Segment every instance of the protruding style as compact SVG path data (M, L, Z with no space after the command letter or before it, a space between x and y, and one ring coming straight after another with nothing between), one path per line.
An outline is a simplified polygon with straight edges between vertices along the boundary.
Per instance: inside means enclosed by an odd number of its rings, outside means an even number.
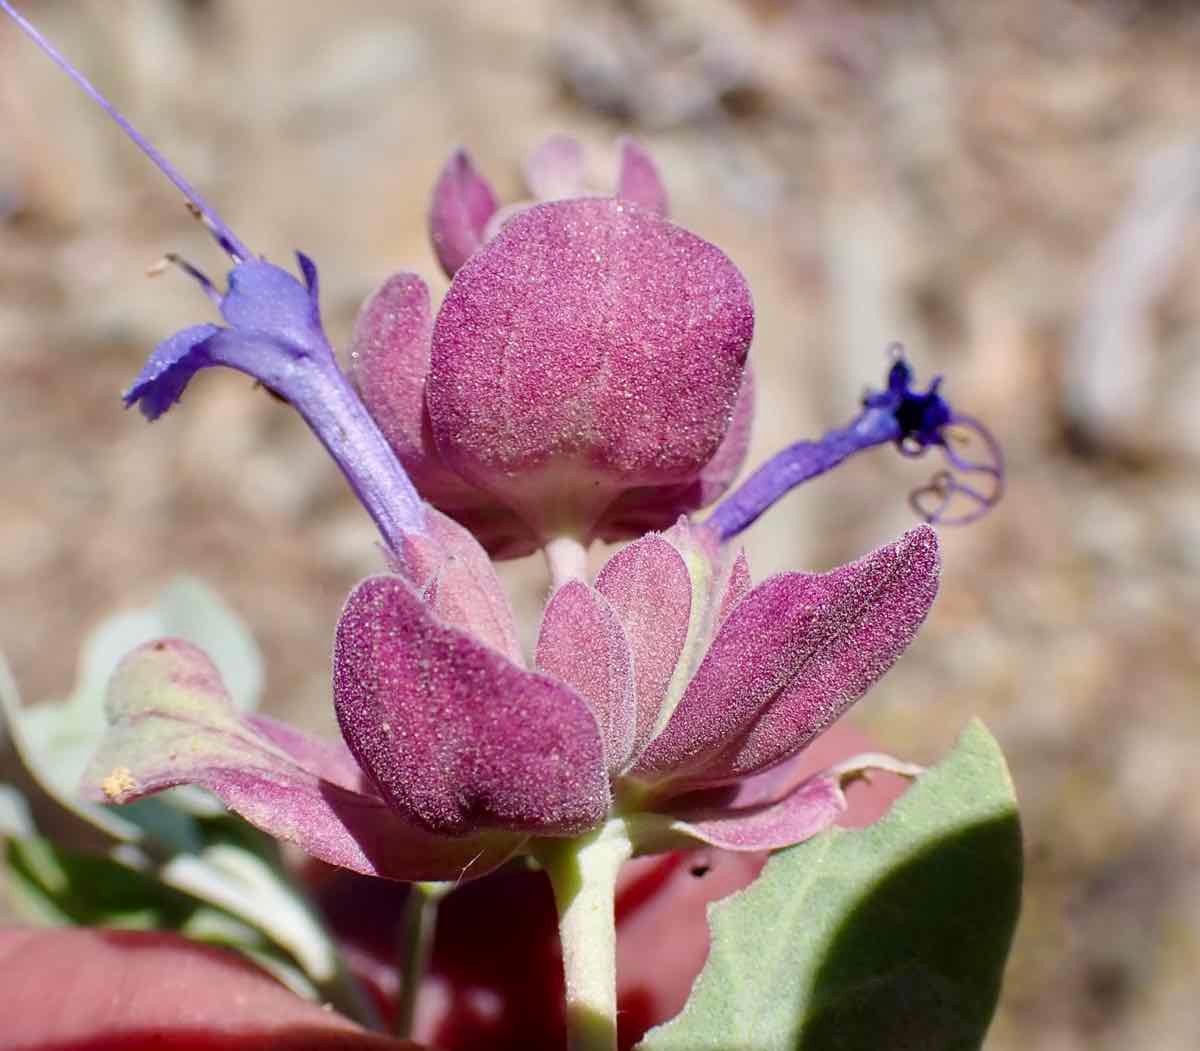
M177 402L194 374L203 368L220 365L245 372L295 408L325 446L376 523L388 547L398 552L407 534L423 530L425 515L421 499L375 423L340 369L321 325L316 264L301 253L297 257L303 280L255 255L196 191L87 78L5 0L0 0L0 6L115 122L185 196L190 210L201 219L233 263L224 294L199 268L170 254L165 261L178 265L218 307L226 325L203 324L186 328L159 344L123 398L127 406L137 404L149 421L157 418Z

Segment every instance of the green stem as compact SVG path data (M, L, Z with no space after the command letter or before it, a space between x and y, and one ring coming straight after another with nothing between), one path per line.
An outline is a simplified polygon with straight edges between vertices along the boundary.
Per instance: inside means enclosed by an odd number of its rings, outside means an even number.
M616 938L614 908L617 877L623 863L631 856L631 844L623 821L613 821L589 835L570 840L543 840L534 851L551 882L558 911L565 981L569 1051L615 1051L617 1044L616 1003Z
M400 951L401 982L394 1032L404 1040L412 1037L420 988L430 963L439 902L450 889L451 884L435 883L416 883L411 885L404 909Z

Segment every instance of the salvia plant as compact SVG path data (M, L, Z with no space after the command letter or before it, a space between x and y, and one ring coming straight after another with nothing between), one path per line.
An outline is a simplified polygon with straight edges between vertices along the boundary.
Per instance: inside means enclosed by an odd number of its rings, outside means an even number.
M751 432L753 303L744 276L720 249L668 220L668 196L653 159L633 140L622 141L614 185L588 190L578 143L552 137L527 160L528 199L503 204L463 150L450 157L433 189L429 220L434 252L452 284L435 312L427 285L412 272L390 276L361 310L343 368L322 327L317 264L298 253L294 272L255 253L120 113L5 0L6 13L101 106L183 195L230 261L224 281L170 255L219 315L164 338L123 396L151 422L175 407L198 370L220 366L244 372L303 416L379 529L382 565L347 597L333 638L332 699L343 741L320 740L253 711L258 672L228 655L230 632L172 631L181 615L155 614L102 689L93 683L69 709L89 757L46 767L45 709L7 711L28 760L54 795L121 845L89 871L95 884L141 880L189 897L183 914L162 908L157 924L201 936L197 916L222 916L220 941L243 949L299 992L369 1018L320 916L295 892L270 840L289 842L326 864L411 886L399 1028L410 1028L437 900L452 887L516 866L539 868L550 883L558 912L568 1045L580 1051L616 1047L618 1023L614 897L621 868L632 858L694 849L776 855L752 887L712 912L712 955L681 1015L644 1038L650 1048L978 1047L993 1009L1018 899L1020 853L1010 786L997 750L980 726L968 729L953 756L931 771L881 753L857 754L814 773L805 751L887 671L912 640L938 591L938 525L975 520L999 499L1004 477L998 445L985 428L948 402L939 377L922 390L902 349L893 346L885 379L844 426L783 449L736 486ZM755 584L738 537L794 487L878 446L944 458L944 468L911 499L924 523L861 559L824 573L785 572ZM494 561L542 552L553 580L532 655L525 654ZM851 784L882 770L916 781L888 817L861 831L836 830ZM8 864L29 897L55 902L39 870L78 863L19 837ZM57 922L106 922L104 912L56 902ZM592 577L588 551L597 540L623 544ZM188 587L173 608L198 610L216 601ZM659 932L659 954L672 955L671 925ZM231 823L213 797L264 835Z

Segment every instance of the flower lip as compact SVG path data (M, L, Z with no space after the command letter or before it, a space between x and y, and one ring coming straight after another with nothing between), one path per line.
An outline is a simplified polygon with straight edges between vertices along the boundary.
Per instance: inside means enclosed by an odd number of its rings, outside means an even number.
M326 359L333 355L322 328L318 299L319 284L316 266L304 253L297 253L297 260L303 279L303 283L290 273L264 260L254 260L236 265L228 274L228 290L219 303L221 314L231 328L249 333L260 333L280 343L294 347L317 359Z
M869 393L863 398L863 409L875 409L887 412L894 418L899 428L899 433L895 439L902 452L911 455L919 455L927 446L944 444L942 429L954 420L954 414L939 391L944 377L936 375L924 393L912 389L913 370L905 358L902 344L892 343L887 351L893 362L889 370L886 390Z
M296 371L297 363L304 360L327 371L334 357L322 331L317 297L318 289L316 266L303 253L296 253L304 283L284 269L262 260L237 263L229 273L227 291L223 292L195 266L173 255L164 261L181 267L216 304L228 328L208 323L185 329L161 343L122 398L127 408L137 403L147 419L153 421L178 401L195 371L210 365L223 365L249 374L274 393L302 409L304 399Z

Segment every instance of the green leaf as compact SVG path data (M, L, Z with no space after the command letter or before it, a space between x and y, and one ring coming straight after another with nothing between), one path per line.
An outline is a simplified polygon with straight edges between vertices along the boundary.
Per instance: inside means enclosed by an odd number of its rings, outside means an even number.
M1020 829L1012 785L998 745L980 723L972 723L945 761L921 776L884 819L863 830L836 829L774 856L752 887L710 909L713 950L686 1006L677 1018L649 1032L638 1051L968 1051L981 1046L998 998L1002 973L1019 910L1022 858Z
M235 816L227 815L195 822L204 836L204 846L194 854L176 854L160 868L163 881L216 905L262 930L274 943L287 951L313 981L322 986L337 981L340 962L334 945L314 908L286 876L277 843Z
M5 847L8 892L13 905L23 917L43 924L97 926L140 929L179 930L202 905L143 872L109 858L79 854L60 849L47 840L33 837L9 840Z
M171 790L135 809L125 808L120 812L81 800L78 789L82 774L108 728L104 708L107 683L119 661L138 645L159 637L181 637L206 651L220 670L234 705L239 711L251 711L257 706L263 683L262 658L244 622L210 589L195 578L179 577L160 592L153 607L119 612L106 619L89 634L79 655L75 688L67 699L23 706L8 668L0 657L0 732L6 724L23 764L41 788L63 807L115 838L135 842L145 835L172 849L194 849L194 832L187 818L222 813L221 805L205 793L190 786Z
M49 926L83 926L176 932L193 939L243 952L301 995L317 1000L319 991L301 967L297 967L292 956L253 925L199 897L166 883L153 873L107 857L65 851L44 838L10 838L4 846L7 897L15 912L28 921Z
M34 827L31 813L27 801L19 790L11 784L0 782L0 836L30 836L34 834Z

